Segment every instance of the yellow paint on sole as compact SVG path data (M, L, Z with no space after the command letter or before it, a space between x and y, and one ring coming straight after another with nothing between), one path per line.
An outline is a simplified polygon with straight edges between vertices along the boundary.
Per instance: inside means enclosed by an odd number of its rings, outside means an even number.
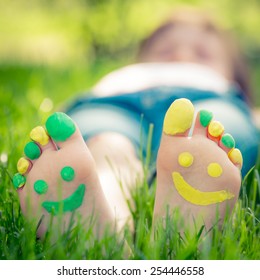
M210 163L207 168L207 171L209 175L210 176L214 178L216 178L220 176L221 176L221 175L223 172L222 167L217 163Z
M180 154L178 158L178 161L180 165L184 167L188 167L192 165L194 159L193 158L192 154L191 154L188 152L184 152Z
M182 133L183 133L191 127L194 114L194 109L193 105L188 99L182 98L174 101L169 108L166 113L164 120L163 130L165 134L174 135Z
M30 134L30 138L34 141L35 141L44 146L45 145L48 143L50 138L49 137L45 130L42 126L38 126L33 129L32 130Z
M187 201L188 201L193 204L198 205L205 206L207 205L219 203L233 198L234 196L235 195L225 190L213 192L203 192L198 190L194 188L186 182L179 172L172 172L172 177L175 187L180 195Z

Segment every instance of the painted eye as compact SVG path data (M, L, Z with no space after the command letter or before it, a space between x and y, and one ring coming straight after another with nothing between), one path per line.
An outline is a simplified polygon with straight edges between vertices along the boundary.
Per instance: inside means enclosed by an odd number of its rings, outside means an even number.
M207 173L208 171L209 176L216 178L220 176L221 176L221 175L223 171L221 166L217 163L210 163L207 168Z
M68 182L73 180L75 176L75 172L73 168L69 166L67 166L63 168L62 169L60 173L61 176L63 180L68 181Z
M180 165L184 167L188 167L192 165L193 161L193 156L188 152L184 152L180 154L178 158L178 161Z

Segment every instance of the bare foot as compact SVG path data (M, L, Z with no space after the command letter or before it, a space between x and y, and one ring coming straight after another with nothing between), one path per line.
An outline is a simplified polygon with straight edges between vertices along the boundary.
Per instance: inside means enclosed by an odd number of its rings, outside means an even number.
M193 225L195 220L197 226L205 225L207 230L215 224L217 215L222 220L233 208L238 197L241 184L241 178L242 156L239 150L234 148L235 144L234 140L230 134L224 134L224 128L221 123L212 120L212 114L202 109L197 115L192 136L189 135L193 120L194 114L194 108L191 102L186 99L177 99L169 108L165 116L164 123L163 133L157 159L157 186L154 213L154 219L155 221L166 216L167 206L171 213L174 209L178 208L187 225Z
M75 217L81 216L81 221L95 220L95 233L98 235L103 233L107 225L114 226L114 219L103 193L97 174L94 161L76 125L66 114L58 112L50 116L46 122L46 128L39 126L33 129L30 134L32 141L26 144L24 151L25 156L20 159L17 164L18 172L13 179L14 185L18 192L21 206L23 212L26 217L35 219L36 222L42 219L37 233L41 236L47 229L51 220L55 224L61 221L64 231L68 228L73 213Z

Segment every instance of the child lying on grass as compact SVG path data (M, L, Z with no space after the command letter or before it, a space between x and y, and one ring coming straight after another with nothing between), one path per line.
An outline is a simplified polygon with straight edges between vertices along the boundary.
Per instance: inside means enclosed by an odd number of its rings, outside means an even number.
M132 192L138 181L146 177L142 161L151 159L150 171L153 175L153 166L156 165L157 186L154 209L154 222L165 218L167 211L172 213L177 207L187 223L204 224L207 230L214 225L217 214L221 220L232 210L238 198L241 184L241 168L244 175L254 164L257 154L257 131L250 116L249 102L250 100L249 89L245 71L239 55L226 34L221 32L208 18L199 13L186 11L178 13L155 31L142 45L138 57L140 63L119 70L105 77L92 91L92 95L79 99L67 109L67 114L59 112L50 116L44 127L36 127L30 132L31 141L25 146L24 155L18 162L18 173L14 177L13 181L19 195L22 210L27 217L41 221L37 234L42 235L48 227L52 216L56 217L59 213L63 214L64 229L68 227L73 212L79 213L84 220L95 218L95 228L97 236L103 233L108 224L113 228L116 222L118 231L127 225L133 230L133 222L130 209ZM151 156L145 152L149 141L149 132L150 124L154 125L151 146Z

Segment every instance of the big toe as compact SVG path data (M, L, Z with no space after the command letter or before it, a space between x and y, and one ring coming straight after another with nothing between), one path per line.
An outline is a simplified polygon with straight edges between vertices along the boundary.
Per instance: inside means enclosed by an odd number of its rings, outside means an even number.
M84 144L84 141L82 136L76 124L75 123L69 116L62 112L55 112L47 119L46 124L46 129L48 133L59 148L64 148L71 145L71 144L75 145L76 144Z
M181 98L174 101L169 108L166 113L164 120L163 128L163 132L168 135L176 136L179 135L185 135L185 137L188 133L190 128L191 128L194 115L194 107L192 103L188 99L184 98Z

